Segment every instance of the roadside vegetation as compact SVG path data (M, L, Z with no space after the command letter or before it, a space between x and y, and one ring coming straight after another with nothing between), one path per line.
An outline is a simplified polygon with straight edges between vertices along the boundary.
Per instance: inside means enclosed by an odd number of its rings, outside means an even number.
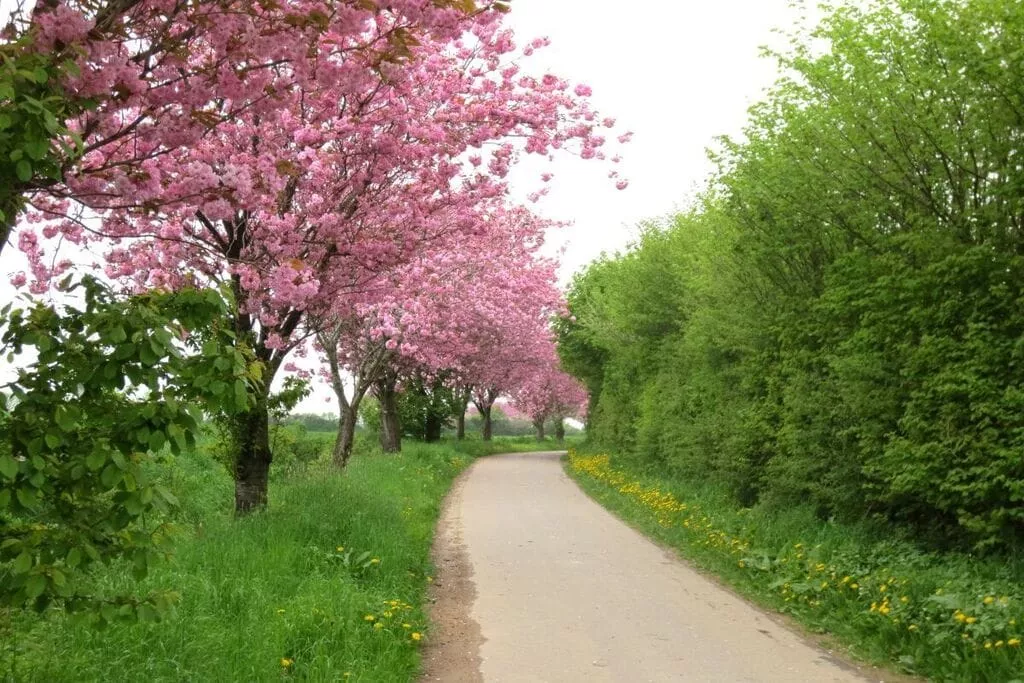
M4 611L0 652L0 681L173 680L271 681L284 677L338 681L411 681L418 673L420 647L430 636L423 605L432 570L428 554L441 502L454 477L478 455L502 451L554 448L554 442L499 438L487 443L478 438L429 444L406 441L400 454L383 454L368 433L357 442L356 455L344 473L330 467L331 434L306 434L287 426L292 435L287 447L278 439L277 474L271 484L271 505L265 512L235 520L231 504L232 478L208 456L209 442L149 465L155 478L182 502L172 518L175 552L167 561L155 562L146 578L138 583L120 562L90 573L87 590L96 595L157 591L173 591L176 606L158 620L115 622L98 629L92 621L53 610L44 613Z
M1024 671L1020 650L1022 602L1020 553L1024 545L1024 346L1024 173L1020 161L1024 127L1024 85L1005 65L1018 62L1024 27L1024 5L1006 0L902 0L888 4L836 3L817 29L800 31L779 58L786 75L752 111L742 139L723 139L713 155L719 167L709 187L689 211L649 224L629 251L597 261L576 277L568 297L572 316L561 321L559 350L565 366L589 388L588 452L610 455L610 460L573 460L577 476L628 517L648 520L659 535L768 603L784 609L874 659L890 660L904 671L950 680L1010 680ZM663 528L643 497L655 504L673 491Z
M569 451L568 471L591 496L654 538L680 551L682 555L761 605L792 616L814 632L833 634L832 645L838 644L860 658L939 680L972 681L1011 681L1024 671L1024 566L1018 561L981 560L966 554L930 552L908 540L896 538L881 526L842 524L817 518L806 506L784 512L736 506L726 491L686 480L638 474L628 468L613 466L608 455Z

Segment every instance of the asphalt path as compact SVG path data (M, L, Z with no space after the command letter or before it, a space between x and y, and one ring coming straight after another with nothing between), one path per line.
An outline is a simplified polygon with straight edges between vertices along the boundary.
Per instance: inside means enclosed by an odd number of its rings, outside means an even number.
M662 681L841 682L878 681L885 677L845 663L784 624L779 618L766 614L687 565L674 554L653 543L590 499L564 472L557 453L530 453L493 456L478 460L457 483L447 500L435 546L436 575L432 618L435 624L425 656L425 679L458 682L623 682Z

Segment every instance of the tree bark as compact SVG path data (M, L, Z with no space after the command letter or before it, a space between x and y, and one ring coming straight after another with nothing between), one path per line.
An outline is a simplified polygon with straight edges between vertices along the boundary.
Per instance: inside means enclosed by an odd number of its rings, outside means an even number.
M481 410L481 415L483 420L482 435L482 439L485 441L492 441L492 432L491 407L489 404L485 410Z
M332 454L332 464L339 469L343 469L347 464L351 456L354 440L354 434L358 416L358 401L340 407L338 425L338 433Z
M482 433L482 437L484 441L491 441L493 425L492 427L491 413L494 402L498 396L498 392L492 388L488 388L481 391L473 392L472 400L480 413L483 422Z
M563 443L565 435L564 423L564 419L558 416L555 420L555 435L558 443Z
M545 438L545 426L543 418L533 419L533 426L535 427L537 434L537 440L542 442Z
M465 440L465 415L470 399L470 390L467 388L461 388L456 391L456 438L459 440Z
M380 439L381 448L386 453L396 453L401 451L401 433L398 415L396 383L397 379L393 372L387 371L384 376L375 383L374 392L379 402L381 418Z
M344 328L339 324L320 320L313 323L318 327L317 339L328 361L332 386L339 403L339 427L332 455L332 464L339 469L343 469L347 464L352 454L355 428L358 421L358 410L362 400L376 379L387 356L384 345L380 345L366 349L359 363L353 370L353 393L351 401L347 398L338 351L338 347Z
M267 403L267 392L264 388L251 409L232 418L234 444L236 449L235 470L235 514L241 516L266 507L269 473L272 457L269 441L269 417Z

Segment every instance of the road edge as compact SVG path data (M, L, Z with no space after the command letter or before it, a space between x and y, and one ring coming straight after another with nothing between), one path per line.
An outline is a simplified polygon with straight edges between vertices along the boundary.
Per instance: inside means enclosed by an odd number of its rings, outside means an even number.
M476 465L475 461L456 478L444 499L431 550L431 560L435 568L433 580L428 591L428 617L430 626L428 642L422 653L420 681L443 681L455 683L483 683L480 649L485 641L480 625L472 618L471 610L477 596L471 563L463 540L460 510L464 485Z

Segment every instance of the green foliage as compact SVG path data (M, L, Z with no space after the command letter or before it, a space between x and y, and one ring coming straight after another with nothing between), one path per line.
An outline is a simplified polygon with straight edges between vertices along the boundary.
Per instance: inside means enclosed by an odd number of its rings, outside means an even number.
M193 447L203 410L213 413L247 408L247 384L258 379L259 369L235 343L232 332L215 324L225 316L225 302L216 292L188 290L172 293L155 292L120 301L98 281L87 278L66 293L81 291L83 303L61 309L35 302L26 308L4 308L0 339L11 363L16 354L34 355L0 395L0 605L41 610L53 604L93 621L109 622L126 617L152 621L165 611L176 596L163 591L138 599L129 590L107 593L93 591L87 579L96 564L125 563L136 578L144 578L155 561L171 549L169 516L178 498L152 475L150 465L167 447L173 455Z
M55 611L14 615L14 636L0 641L0 679L49 682L91 680L128 681L213 680L280 681L284 676L307 680L399 681L416 679L421 645L429 639L424 603L432 569L428 555L442 499L454 477L472 461L449 446L408 442L401 453L384 456L374 449L360 449L342 475L325 466L279 480L271 489L272 505L263 513L235 520L230 503L231 477L201 452L186 451L160 466L159 476L181 501L178 519L189 526L177 541L173 560L157 565L141 585L143 589L172 585L182 596L172 616L158 623L117 623L100 633ZM122 593L130 585L120 567L99 568L91 577L99 592Z
M895 539L880 525L869 523L845 524L820 520L808 504L779 509L738 507L721 489L691 481L638 475L630 468L613 464L606 455L569 454L569 473L597 500L660 541L671 545L704 570L709 570L758 603L790 615L815 632L829 632L861 658L938 681L1013 681L1024 666L1024 567L1018 557L1007 562L1000 558L981 559L964 554L927 552L904 539Z
M275 466L273 472L275 477L289 477L306 469L311 465L328 457L331 451L333 435L321 432L312 434L300 423L281 423L270 426L270 444Z
M0 45L0 225L12 225L23 205L23 193L35 184L59 181L62 177L64 164L80 156L83 150L82 138L67 129L65 121L93 105L91 101L70 99L61 85L68 76L77 76L77 65L68 57L37 52L32 47L32 37L30 33ZM6 238L7 230L0 232Z
M742 142L724 139L716 156L720 170L700 205L668 222L649 225L628 253L602 259L576 278L568 300L571 316L558 324L562 362L590 388L589 436L641 470L682 479L702 478L745 505L779 509L807 503L821 519L878 520L908 531L934 547L962 546L992 552L1010 552L1024 542L1021 374L1024 172L1019 161L1019 141L1024 138L1024 83L1005 65L1019 62L1024 33L1024 6L1010 0L901 0L867 6L845 1L832 8L816 31L799 35L779 60L788 74L752 112Z

